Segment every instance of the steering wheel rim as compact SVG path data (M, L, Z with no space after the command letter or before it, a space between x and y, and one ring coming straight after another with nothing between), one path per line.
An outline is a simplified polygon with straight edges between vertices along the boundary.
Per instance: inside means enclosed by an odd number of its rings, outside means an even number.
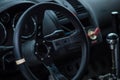
M85 67L87 63L89 51L89 45L85 30L84 29L78 18L70 11L64 7L57 4L55 3L47 2L45 3L40 3L33 6L27 9L19 19L17 23L16 28L14 34L14 39L13 37L14 42L14 46L15 46L14 50L14 54L17 62L18 61L24 59L24 58L22 54L21 47L20 42L21 44L20 39L22 26L31 15L39 14L40 22L42 22L42 20L43 14L46 9L47 10L53 10L58 11L62 13L64 13L64 14L72 23L75 28L75 30L79 32L79 30L81 34L82 32L82 36L83 42L81 43L82 45L82 55L81 59L80 66L77 73L72 79L73 80L79 80L81 78L84 71ZM19 64L19 66L20 70L27 80L38 80L38 79L31 71L28 66L24 61L23 63ZM43 13L38 13L40 12L43 12Z

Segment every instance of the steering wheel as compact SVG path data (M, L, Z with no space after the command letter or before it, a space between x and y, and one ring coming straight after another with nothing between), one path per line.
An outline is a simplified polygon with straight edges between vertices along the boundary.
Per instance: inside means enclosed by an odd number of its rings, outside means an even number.
M22 55L24 55L24 54L21 49L22 49L21 33L23 26L31 16L34 16L36 20L37 24L37 29L35 37L35 42L33 46L34 50L33 56L34 54L40 62L44 64L44 65L48 70L50 74L54 79L55 80L70 80L62 74L58 69L54 63L54 61L53 57L56 57L53 55L57 55L58 54L60 50L65 49L67 48L68 50L72 48L75 44L80 44L81 48L81 60L79 63L80 65L78 70L76 74L71 80L80 80L83 74L85 67L87 63L89 48L87 37L84 29L82 24L80 22L78 18L70 11L64 7L57 4L55 3L48 2L44 3L40 3L33 6L26 10L23 14L19 19L17 23L16 28L14 34L14 53L16 60L16 64L19 66L20 70L27 80L38 80L38 79L32 72L29 67L27 63L26 57ZM57 38L58 39L53 39L49 40L44 37L43 32L43 27L42 23L44 16L46 10L51 10L58 11L62 13L70 20L73 25L75 29L70 35ZM61 32L61 30L56 30L56 31L48 35L46 35L51 37L52 34L55 34ZM61 55L63 55L68 52L67 51L63 54L62 52ZM50 37L46 37L48 38Z

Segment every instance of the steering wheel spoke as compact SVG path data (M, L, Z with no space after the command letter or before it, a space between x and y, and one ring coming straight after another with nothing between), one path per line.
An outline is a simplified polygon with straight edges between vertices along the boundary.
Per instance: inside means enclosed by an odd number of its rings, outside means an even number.
M50 74L49 79L52 80L68 80L64 75L60 73L58 69L55 65L56 64L53 64L49 65L45 65L48 70Z
M4 52L13 50L14 46L0 46L0 52Z
M49 80L69 80L62 74L61 73L56 66L55 67L54 61L52 57L45 57L45 58L41 60L45 67L46 67L50 74L49 76Z
M80 44L82 41L81 42L81 37L79 33L80 32L76 32L66 37L61 38L57 39L51 41L53 45L54 49L55 50L59 50L57 49L68 47L69 45L69 47L76 44Z

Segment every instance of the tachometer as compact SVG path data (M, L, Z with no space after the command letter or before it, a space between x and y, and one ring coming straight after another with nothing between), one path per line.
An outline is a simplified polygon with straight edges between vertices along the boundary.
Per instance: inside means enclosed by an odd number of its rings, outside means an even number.
M0 44L3 44L5 42L7 34L6 30L3 24L0 22Z
M34 18L32 17L31 17L24 26L24 27L22 31L22 36L20 36L24 39L31 38L34 34L36 30L36 23ZM15 15L13 19L12 26L14 30L16 25L16 24L18 20L22 13L19 13Z

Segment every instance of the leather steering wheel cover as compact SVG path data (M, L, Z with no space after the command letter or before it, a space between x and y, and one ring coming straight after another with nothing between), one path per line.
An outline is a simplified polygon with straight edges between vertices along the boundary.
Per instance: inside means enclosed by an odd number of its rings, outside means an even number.
M27 22L27 18L32 15L36 15L33 13L38 13L34 11L37 10L39 12L47 10L53 10L58 11L62 13L64 13L65 16L71 21L73 25L76 29L77 30L79 29L82 34L83 32L82 37L83 35L83 41L85 42L81 43L82 45L82 55L80 65L80 67L77 73L73 78L72 80L80 80L80 78L81 78L84 71L86 65L88 61L86 60L88 60L89 48L88 41L87 37L85 33L86 33L82 25L77 17L70 11L64 7L59 5L55 3L52 3L49 2L45 3L40 3L33 6L27 9L19 19L17 24L16 27L14 34L14 47L15 45L14 51L15 51L14 53L16 60L22 59L24 57L21 54L21 49L20 38L21 30L23 26L22 26L25 22L26 20ZM27 80L38 80L30 70L27 65L26 63L19 65L20 70ZM41 15L43 14L38 14Z

